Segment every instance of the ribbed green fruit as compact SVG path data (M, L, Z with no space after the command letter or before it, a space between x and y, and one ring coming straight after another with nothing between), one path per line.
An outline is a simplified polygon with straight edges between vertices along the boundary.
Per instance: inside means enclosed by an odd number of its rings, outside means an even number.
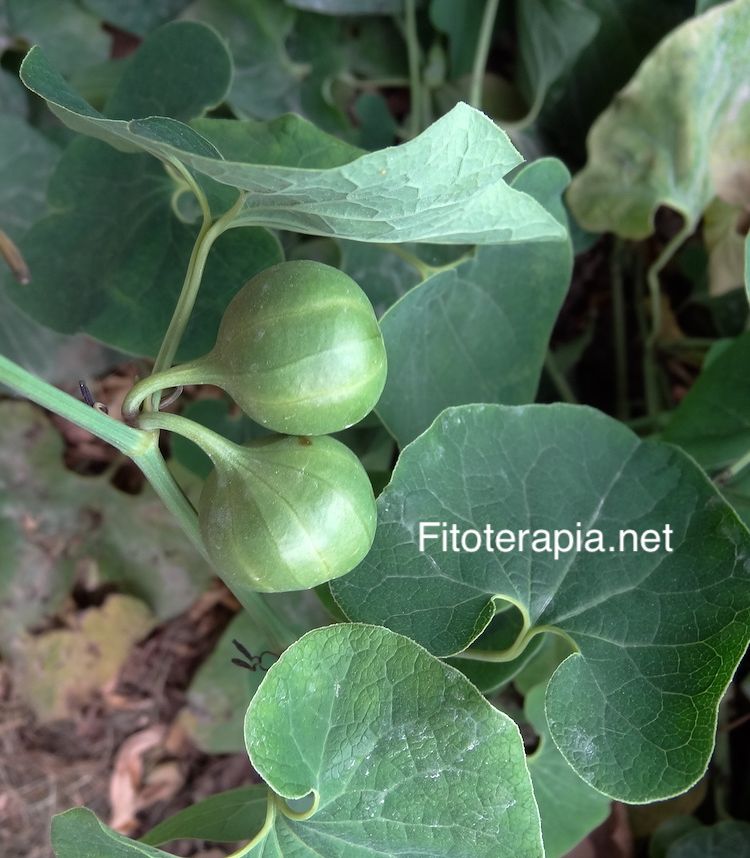
M346 574L362 560L371 547L376 527L376 504L368 476L356 456L334 438L274 436L242 446L224 442L220 455L213 455L215 469L204 484L199 505L199 527L210 560L230 588L239 594L244 589L266 592L306 589Z
M154 375L137 385L126 400L126 413L133 413L146 396L166 387L190 384L212 384L224 389L247 415L267 428L280 433L309 436L337 432L363 419L376 405L386 380L386 354L380 327L368 297L350 277L339 270L315 261L283 262L256 275L237 294L225 310L213 351L201 358Z

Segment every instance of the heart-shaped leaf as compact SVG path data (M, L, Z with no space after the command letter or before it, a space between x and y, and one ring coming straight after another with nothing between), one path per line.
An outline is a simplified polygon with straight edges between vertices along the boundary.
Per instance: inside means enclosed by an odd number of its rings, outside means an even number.
M417 854L426 858L465 856L540 858L542 853L538 819L521 740L513 721L495 709L458 673L406 638L382 628L344 624L310 632L291 647L269 671L249 707L246 719L246 744L254 767L279 797L271 809L270 827L250 855L349 858L371 855ZM309 810L295 813L286 804L306 798Z
M750 1L734 0L695 18L673 31L645 60L629 84L593 125L588 140L589 159L585 168L574 180L568 197L574 213L584 228L595 231L612 231L629 238L643 238L653 233L655 213L661 204L681 212L688 228L695 225L711 199L717 195L734 204L747 204L746 183L750 118L746 87L750 74L750 57L746 49L750 33Z
M181 287L197 228L176 215L172 200L180 189L159 163L145 155L125 155L95 140L76 140L65 152L49 186L49 202L54 212L36 222L19 243L34 276L31 285L22 288L6 279L8 295L29 315L59 332L72 333L81 330L131 353L154 355L158 349ZM230 59L219 37L204 25L185 22L165 26L149 37L135 54L108 103L107 115L132 117L158 110L187 120L223 98L231 70ZM208 261L202 287L179 357L193 357L211 349L225 305L246 279L282 258L277 240L263 229L233 231L219 238ZM109 118L103 123L126 124ZM163 56L172 58L165 66Z
M34 48L25 59L20 73L25 84L44 98L61 120L75 130L103 139L120 148L148 151L164 159L175 158L219 183L250 192L234 224L257 224L312 234L378 242L493 243L564 237L566 230L531 197L512 189L502 178L523 160L504 132L482 113L461 103L414 139L403 145L364 155L338 167L325 170L306 170L226 158L203 136L182 122L162 116L127 121L102 116L76 94L50 65L42 52ZM201 26L171 24L155 34L180 26Z
M414 439L448 406L477 402L515 404L534 401L551 332L569 283L572 266L572 250L568 239L478 248L471 258L430 277L411 290L385 313L380 322L388 356L389 374L376 411L402 446ZM560 197L570 178L566 168L556 159L542 159L523 169L511 186L535 198L564 223Z
M727 466L750 450L750 391L747 386L747 368L750 364L750 333L744 333L710 362L673 413L662 438L683 448L706 469L715 471Z
M587 407L553 406L466 406L446 410L427 431L403 451L390 484L378 500L378 528L372 551L354 572L331 585L334 596L349 618L382 624L411 637L438 655L458 654L474 640L495 614L495 602L514 604L525 616L525 627L510 652L497 654L504 661L540 631L555 631L568 637L578 650L559 666L547 686L547 714L553 739L571 765L590 784L609 796L632 802L656 800L682 792L701 778L713 747L717 705L750 638L750 534L697 466L677 448L640 440L621 424ZM482 532L466 540L469 551L443 550L440 523ZM511 533L485 550L485 527ZM576 533L592 534L591 541L576 548Z

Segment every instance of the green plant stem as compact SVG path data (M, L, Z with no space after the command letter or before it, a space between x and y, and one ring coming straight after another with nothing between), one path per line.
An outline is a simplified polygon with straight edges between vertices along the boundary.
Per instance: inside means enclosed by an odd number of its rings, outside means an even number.
M381 244L379 246L397 256L403 260L415 270L420 276L423 281L433 275L438 270L426 263L414 254L397 244Z
M472 69L469 93L469 103L477 109L481 109L483 84L491 44L495 21L497 15L499 0L486 0Z
M750 465L750 450L742 456L718 475L715 479L716 483L720 485L725 485L731 482L743 473Z
M144 429L159 431L164 430L178 433L202 448L214 462L217 456L228 460L237 455L237 446L212 430L184 417L167 413L148 412L140 415L139 422ZM232 590L238 600L264 633L272 648L281 651L285 650L298 636L288 628L271 608L261 593L244 589L239 592Z
M197 297L209 252L213 244L220 235L229 228L236 215L244 203L247 194L242 193L231 208L211 224L210 214L202 201L204 220L195 242L180 295L154 365L153 375L171 366L185 331ZM204 196L188 171L185 171L189 181L199 199ZM152 407L156 409L157 403L151 402Z
M196 513L170 473L158 449L158 437L156 433L133 428L91 407L33 375L4 357L0 355L0 380L37 404L85 429L108 443L133 460L145 475L165 505L173 514L188 537L205 557L205 552L198 528Z
M177 433L191 441L201 448L214 462L218 458L231 461L237 454L237 445L210 429L190 419L170 413L143 413L139 419L139 424L143 429L156 431L165 430Z
M573 404L578 404L578 400L566 378L557 365L556 360L552 351L548 349L545 359L545 366L550 378L561 398L565 402Z
M489 663L507 663L514 660L523 654L529 643L536 635L544 633L555 634L563 638L571 645L573 652L580 652L578 645L567 633L553 626L537 626L529 629L526 625L515 641L508 649L501 651L487 650L471 647L456 655L455 657L464 659Z
M647 279L651 310L651 329L644 346L644 377L646 401L646 407L648 414L653 415L659 412L659 402L656 355L658 342L662 331L662 301L660 275L662 271L693 230L693 225L686 220L682 227L670 241L664 247L658 257L648 270Z
M160 395L163 390L193 383L209 384L213 382L208 366L199 368L194 361L186 364L172 367L149 375L137 382L128 392L123 402L122 409L125 418L131 420L137 415L141 405L155 395ZM152 411L144 411L144 415Z
M412 80L402 77L380 78L360 79L346 72L342 72L338 77L341 82L357 89L368 91L376 91L385 88L402 88L410 86Z
M421 112L422 98L421 87L422 83L420 66L421 62L421 54L417 29L416 10L416 0L405 0L405 35L407 46L410 89L410 105L409 130L412 137L417 136L421 129Z
M612 307L613 323L613 339L615 363L615 383L616 403L615 412L618 419L624 421L629 418L628 378L627 353L627 324L624 295L623 268L623 253L624 247L621 239L616 238L611 260Z
M17 391L30 400L94 434L105 441L130 458L137 458L149 446L151 439L148 433L128 426L73 397L30 373L0 354L0 381Z
M260 844L264 841L269 834L273 826L275 820L278 798L269 787L268 794L266 816L262 827L250 841L238 850L227 856L227 858L244 858L250 854Z

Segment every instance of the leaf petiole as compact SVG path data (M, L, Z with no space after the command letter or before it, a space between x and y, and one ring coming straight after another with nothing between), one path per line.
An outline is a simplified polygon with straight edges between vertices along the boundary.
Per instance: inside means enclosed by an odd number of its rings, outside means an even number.
M471 77L469 95L469 105L481 110L483 82L491 44L495 21L497 15L499 0L487 0L483 14Z
M203 211L203 223L196 239L186 273L185 279L174 312L153 367L152 375L171 367L188 323L197 297L209 252L216 239L231 226L233 220L244 204L246 193L241 193L233 206L211 224L207 201L201 190L188 170L176 161L173 166L181 168L181 173L196 195ZM123 408L124 413L132 413L135 387L126 399L127 407ZM157 407L156 393L150 403L151 411Z
M110 444L135 462L144 474L165 505L173 514L183 530L204 557L205 553L198 528L196 513L170 473L158 449L158 434L131 427L93 408L35 376L6 358L0 355L0 380L35 403L83 428Z

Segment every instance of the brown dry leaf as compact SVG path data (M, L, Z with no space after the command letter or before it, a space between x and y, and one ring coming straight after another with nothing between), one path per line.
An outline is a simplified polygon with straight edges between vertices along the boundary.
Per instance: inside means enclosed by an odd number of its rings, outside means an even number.
M143 778L144 765L143 758L148 751L162 743L166 732L166 726L157 724L149 727L129 737L121 746L117 754L109 788L109 795L111 808L110 827L124 834L129 834L135 830L138 824L136 817L139 807L138 797Z

